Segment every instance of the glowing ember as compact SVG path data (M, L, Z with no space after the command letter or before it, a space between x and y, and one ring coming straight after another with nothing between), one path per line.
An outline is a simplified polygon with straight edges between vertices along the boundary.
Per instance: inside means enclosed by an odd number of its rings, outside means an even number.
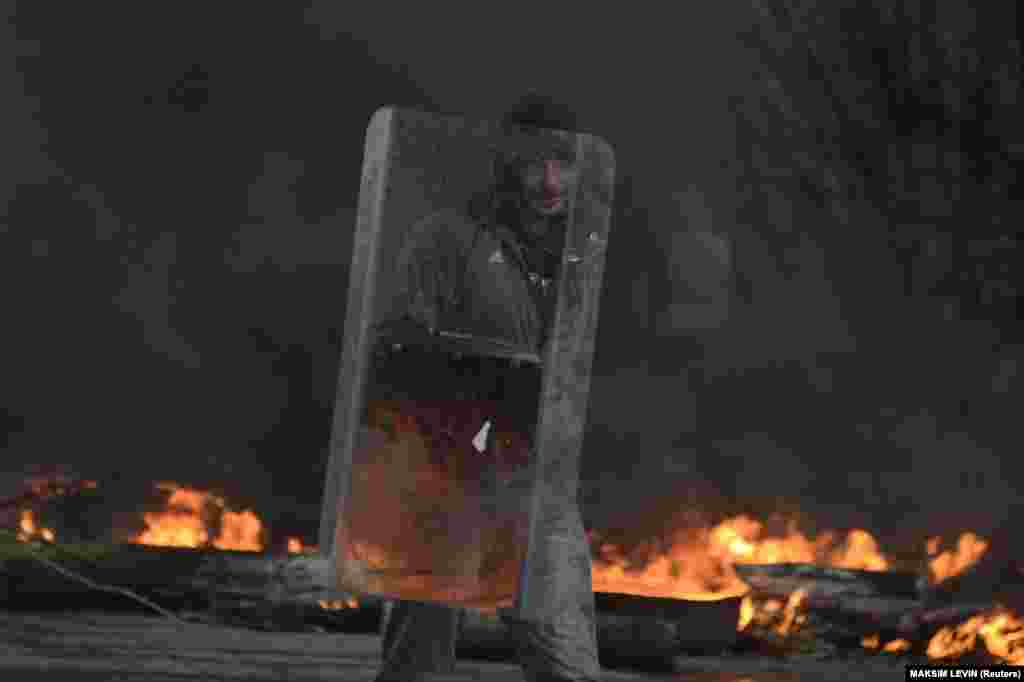
M961 535L957 542L955 549L938 552L941 545L941 538L935 537L928 540L927 547L928 554L931 558L929 562L929 571L932 582L938 582L958 574L977 562L988 548L988 543L973 533L968 532Z
M263 526L258 516L251 511L236 512L227 510L224 500L209 493L171 484L160 484L159 489L171 492L166 511L143 514L147 528L133 541L138 544L171 547L202 547L210 545L222 550L259 551L263 549ZM220 533L211 540L208 528L208 521L211 517L220 521Z
M290 554L298 554L302 553L306 551L300 538L291 537L287 539L287 552Z
M332 610L355 609L360 607L357 600L351 597L341 600L322 600L318 601L318 605L323 609L328 610Z
M47 542L54 542L55 538L55 534L51 529L41 527L37 524L32 510L22 510L19 514L19 529L16 537L19 542L31 542L35 540L41 539Z

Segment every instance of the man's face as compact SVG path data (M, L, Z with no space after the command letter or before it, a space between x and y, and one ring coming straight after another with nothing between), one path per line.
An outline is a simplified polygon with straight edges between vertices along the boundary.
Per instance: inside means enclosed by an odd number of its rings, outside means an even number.
M564 215L567 211L569 198L578 178L578 169L565 159L547 158L526 163L521 170L521 178L527 205L538 215L547 217Z

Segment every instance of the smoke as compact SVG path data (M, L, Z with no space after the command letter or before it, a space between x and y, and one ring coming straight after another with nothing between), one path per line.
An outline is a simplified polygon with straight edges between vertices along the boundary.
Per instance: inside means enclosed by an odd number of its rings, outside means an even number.
M128 265L125 269L127 283L113 299L114 304L124 313L134 318L141 325L144 342L153 352L158 353L188 369L199 369L200 355L181 334L172 322L171 316L177 297L174 292L182 285L177 258L177 235L173 232L161 232L143 252L141 262ZM98 230L102 223L98 221Z
M674 195L679 211L679 223L667 233L669 267L670 301L659 320L659 332L676 335L701 330L719 329L728 319L731 293L731 244L729 238L715 222L712 209L703 193L693 184L685 190Z
M1024 346L1018 345L1006 347L998 361L998 367L991 380L991 389L993 393L1005 394L1010 392L1012 386L1018 375L1021 352Z
M234 233L232 246L225 251L225 261L234 272L255 272L259 267L270 266L281 272L291 273L304 266L321 265L347 268L349 261L350 234L354 224L355 214L349 209L338 210L337 214L309 222L298 210L296 187L305 177L305 163L300 159L292 158L287 152L266 152L264 156L262 173L249 185L247 203L249 220Z
M950 212L952 193L911 173L919 164L968 171L970 154L949 154L944 141L910 139L869 108L846 107L882 147L898 141L891 163L865 165L898 184L889 201L840 202L860 186L844 187L826 156L843 151L819 87L801 75L801 54L783 49L791 70L774 74L735 31L756 13L726 2L682 17L591 7L580 16L565 3L543 19L515 4L477 9L445 24L431 5L350 13L334 3L315 2L306 13L269 5L247 8L243 32L233 11L210 12L200 22L180 11L80 9L58 22L26 3L14 23L0 22L0 77L6 120L0 139L12 182L0 182L0 268L13 295L4 305L3 408L24 418L24 429L3 452L4 469L30 461L72 460L128 476L220 483L251 492L256 509L310 507L302 523L315 524L339 353L363 136L371 111L387 103L488 116L530 88L551 92L578 109L584 126L613 143L622 180L611 239L584 463L589 501L603 509L647 506L666 519L674 508L747 504L752 496L798 496L809 508L870 516L877 525L936 519L958 499L954 512L996 514L1014 479L1019 349L1001 341L992 324L964 321L970 300L931 292L964 256L963 241L930 225L895 225L892 210L916 218ZM959 203L963 224L994 230L1003 176L976 202ZM940 84L946 61L971 57L957 42L973 23L946 18L948 55L919 65ZM1010 278L993 264L978 284L979 300L1013 292ZM859 102L864 79L836 67L832 84L844 101ZM824 28L814 29L820 46L840 66L852 47ZM984 127L1009 118L967 107L964 116ZM1013 78L1000 76L995 88L1004 103L1016 97ZM179 87L196 62L208 78ZM784 45L802 45L807 36L770 34ZM860 151L857 135L843 138L846 151ZM985 65L970 70L980 89ZM896 89L874 88L879 103ZM871 440L858 435L857 424L870 426ZM118 18L136 30L117 32Z
M788 499L794 501L811 496L815 473L807 465L805 459L798 456L792 449L778 443L770 434L761 432L749 432L738 438L713 442L711 448L700 461L705 474L713 480L721 481L724 491L734 500L740 501Z
M0 90L3 94L5 124L0 127L0 146L4 151L4 175L0 187L0 236L7 231L7 208L20 185L40 183L60 173L59 166L45 151L48 140L47 132L38 119L41 99L27 91L23 70L24 64L39 53L39 42L19 38L13 20L14 6L8 3L0 13Z
M991 530L990 525L1003 514L1008 506L1016 497L1016 474L993 449L977 443L970 434L957 430L946 430L936 416L923 409L918 414L905 417L894 425L886 436L895 446L898 454L864 490L867 498L882 497L881 503L890 502L909 511L902 523L941 529L948 523L971 524L985 532Z

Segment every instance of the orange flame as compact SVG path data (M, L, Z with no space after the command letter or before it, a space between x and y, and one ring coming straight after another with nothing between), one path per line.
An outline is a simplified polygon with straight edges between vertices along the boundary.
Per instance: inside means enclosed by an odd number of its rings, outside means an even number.
M666 544L648 544L632 554L591 534L591 540L596 549L592 568L594 590L658 597L711 600L743 595L737 629L743 630L756 621L785 637L797 631L805 618L802 609L805 593L798 589L784 603L777 600L755 601L733 568L736 564L798 562L883 572L891 566L874 537L866 530L854 529L843 536L829 531L810 538L791 523L783 533L772 535L763 523L741 514L710 528L680 530ZM224 500L212 494L172 484L160 484L171 493L165 511L144 514L147 529L134 540L140 544L185 547L213 546L219 549L262 551L263 523L253 511L228 511ZM930 658L953 659L973 649L980 638L992 655L1012 664L1024 664L1024 620L1004 609L972 618L959 626L943 628L929 642L927 652ZM926 545L932 581L949 578L979 561L989 544L974 533L963 533L953 549L940 552L941 538L930 538ZM40 537L53 541L53 531L38 527L31 512L22 512L20 540ZM372 566L393 565L383 549L357 543L355 554ZM877 635L863 638L863 647L893 653L907 651L911 645L903 639L883 643ZM335 610L359 607L357 599L320 600L320 608ZM287 551L293 554L316 551L294 536L287 540ZM220 519L220 533L211 540L204 515L212 514Z
M853 529L843 537L829 531L810 538L792 524L779 536L768 535L765 524L744 515L727 519L713 528L680 531L667 546L639 560L611 543L600 544L598 535L591 535L596 547L593 569L594 590L650 596L709 600L744 594L737 629L742 631L755 622L785 636L799 629L804 616L800 613L804 594L797 590L786 602L754 600L733 569L736 564L797 562L876 571L888 570L891 564L873 536L865 530ZM956 628L940 630L929 645L930 657L952 658L974 647L974 641L981 636L991 654L1012 663L1024 659L1024 635L1019 617L1006 611L973 619ZM974 533L963 533L953 549L939 553L942 538L931 538L926 545L932 579L937 581L958 574L979 560L989 544ZM864 647L894 653L908 651L912 645L903 638L882 643L876 634L861 641Z
M1024 665L1024 619L1012 612L1004 609L998 609L991 612L973 617L958 626L941 628L931 639L927 648L927 655L934 659L952 659L957 658L975 649L978 639L981 639L990 654L1012 665Z
M213 542L213 546L218 549L257 552L262 551L263 547L262 535L263 533L262 522L254 512L246 510L241 512L224 511L221 520L221 533Z
M862 647L872 650L880 650L889 653L900 653L911 650L912 646L910 642L904 639L900 639L892 640L882 645L878 633L862 638L861 643Z
M741 631L747 628L754 620L756 609L752 599L749 595L745 595L741 601L740 614L737 629Z
M889 565L873 536L865 530L854 529L838 542L834 533L825 533L813 539L802 533L791 523L781 537L771 537L764 524L747 516L738 516L726 520L710 529L680 531L667 546L645 562L633 561L627 553L612 544L598 544L593 569L594 590L642 595L695 599L717 599L746 593L748 589L732 568L735 564L795 562L884 571Z
M928 556L932 557L929 563L929 571L932 582L936 583L958 574L975 564L982 556L988 548L988 542L971 532L961 534L958 540L955 549L938 552L941 545L941 538L935 537L929 539L927 545Z
M876 571L883 571L889 568L889 563L880 551L877 542L871 534L864 530L854 529L848 533L846 540L843 544L832 550L827 562L832 566L851 569L860 569Z
M793 632L795 625L800 625L797 621L801 605L806 595L805 590L797 590L789 596L787 602L783 608L783 619L776 628L776 632L782 636L786 636Z
M893 640L887 643L883 646L883 651L891 653L898 653L907 651L911 649L911 643L904 639L896 639L898 640Z
M290 554L316 554L319 550L318 546L314 545L308 545L304 544L301 538L295 537L289 537L287 540L287 552Z
M158 485L160 489L171 492L166 510L143 515L147 528L133 540L138 544L171 547L201 547L211 545L221 550L259 551L263 549L263 528L261 520L254 512L248 510L237 512L227 510L225 500L208 493L168 483ZM220 519L220 533L211 540L204 515L208 510Z
M16 538L19 542L30 542L34 540L40 539L51 543L55 541L55 534L51 529L39 526L31 510L22 510L19 514L19 529Z

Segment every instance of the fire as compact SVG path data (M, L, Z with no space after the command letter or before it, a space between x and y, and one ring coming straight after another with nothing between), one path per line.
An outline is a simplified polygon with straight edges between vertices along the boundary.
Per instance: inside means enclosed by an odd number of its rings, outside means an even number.
M30 542L34 540L40 539L51 543L55 541L55 534L51 529L39 526L36 521L32 510L22 510L19 514L19 529L17 535L17 540L21 542Z
M864 530L854 529L847 536L846 541L834 549L829 557L828 562L832 566L851 569L860 569L876 571L883 571L889 569L889 563L880 550L877 542L871 534Z
M742 514L710 527L680 530L665 543L647 543L631 553L592 534L590 539L595 549L592 570L594 590L705 601L743 595L737 629L743 630L755 623L785 637L796 633L804 622L802 589L790 594L786 601L755 599L732 567L745 563L811 563L845 568L884 571L891 565L871 533L857 528L843 535L831 531L808 537L791 522L782 533L771 533L765 524ZM183 547L212 546L222 550L263 551L263 523L253 511L229 511L224 500L212 494L174 484L160 484L170 495L165 511L144 514L147 529L134 540L140 544ZM933 659L953 659L974 649L980 639L990 654L1010 664L1024 665L1024 619L1012 612L1001 609L975 617L955 627L942 628L929 642L926 653ZM954 576L977 562L988 548L988 541L970 532L960 535L954 547L942 551L942 538L930 538L926 545L930 578L934 583ZM39 526L30 511L22 511L19 540L54 539L53 531ZM862 638L862 647L896 654L910 650L912 644L902 639L883 642L878 635ZM392 565L382 549L357 543L355 554L372 566ZM358 600L349 598L319 601L320 608L330 610L359 608ZM297 537L287 538L287 550L291 555L317 551ZM210 519L221 521L217 537L210 537Z
M752 599L749 595L745 595L741 601L740 614L737 629L741 631L746 629L754 620L756 613L756 608Z
M318 604L322 609L329 610L333 610L354 609L359 608L359 603L355 598L350 597L340 600L319 600Z
M987 618L985 623L979 628L979 632L989 651L993 655L1015 665L1024 665L1024 619L1009 611L998 612Z
M613 544L598 544L593 569L594 590L642 595L694 599L718 599L747 593L748 589L733 570L734 565L740 563L775 563L788 562L815 563L840 567L884 571L890 566L873 536L865 530L854 529L841 538L833 533L824 533L814 539L800 532L792 522L781 536L770 536L764 524L747 516L738 516L725 520L713 528L680 531L667 546L654 553L654 558L643 561L634 559Z
M254 512L247 510L240 512L225 511L221 520L222 529L220 535L213 542L213 546L218 549L258 552L263 550L262 534L263 534L262 522Z
M783 608L783 617L776 629L779 635L787 636L794 630L794 626L799 625L798 620L800 607L806 596L806 592L802 590L797 590L789 596L787 602Z
M160 489L171 492L165 511L143 514L147 528L133 541L138 544L171 547L201 547L211 545L221 550L259 551L263 549L263 524L254 512L247 510L239 512L228 510L223 499L208 493L170 483L158 485ZM208 517L210 513L220 519L220 533L211 539L208 529Z
M900 639L892 640L882 645L879 634L875 634L862 638L861 643L863 648L871 650L879 650L889 653L900 653L908 651L912 648L911 643L904 639Z
M216 502L208 494L185 488L179 488L173 484L163 484L157 487L173 491L167 503L168 510L156 513L147 513L143 514L147 529L135 539L135 543L148 545L178 547L200 547L208 544L209 540L206 524L202 517L202 510L207 502Z
M631 555L615 545L600 542L600 537L591 536L596 548L593 566L594 590L660 597L711 600L743 594L737 630L744 630L756 624L786 637L799 629L805 616L800 612L804 596L800 590L790 595L787 601L755 600L732 567L740 563L813 563L845 568L885 571L891 564L869 531L854 529L842 536L829 531L810 538L790 523L785 532L772 537L763 523L746 516L736 516L710 528L681 531L665 546L646 546ZM953 658L973 649L979 637L991 654L1009 663L1024 664L1024 621L1014 613L1002 610L973 618L957 627L940 630L929 643L928 655L933 658ZM941 538L931 538L926 545L931 577L934 582L954 576L977 562L988 548L987 541L973 533L963 533L953 548L941 552ZM912 644L903 638L884 642L876 635L862 639L863 647L896 654L910 650Z
M999 608L974 617L954 627L943 627L930 639L926 654L932 659L955 659L975 649L980 641L991 655L1011 665L1024 665L1024 618L1010 610ZM927 545L929 560L929 576L933 583L942 581L958 574L977 563L988 549L989 542L973 533L967 531L959 537L954 548L939 552L942 542L940 537L929 538Z
M907 651L911 649L911 644L907 640L901 639L893 640L887 643L883 647L883 651L891 653L898 653Z
M314 545L305 545L301 538L295 537L289 537L287 540L287 552L290 554L316 554L319 550L318 546Z
M927 552L931 559L929 563L929 571L932 582L936 583L958 574L977 562L988 548L988 543L973 533L967 532L960 536L954 550L947 550L939 553L942 538L934 537L927 541Z
M1024 619L1009 610L998 609L992 612L974 617L955 627L944 627L932 637L927 648L927 655L934 659L948 659L957 658L974 649L979 637L990 654L1012 665L1024 665Z
M650 542L631 552L591 534L594 557L592 569L594 590L696 600L713 600L743 595L737 629L744 630L755 624L785 637L798 632L806 617L803 611L804 592L798 589L785 600L757 600L733 569L736 564L806 563L885 572L891 565L871 533L857 528L843 535L831 531L808 537L791 522L782 532L770 532L766 524L744 515L729 518L715 526L679 530L666 542ZM171 494L163 511L143 514L146 529L133 540L139 544L175 547L213 547L224 550L263 551L264 524L253 510L229 510L224 499L210 493L167 482L157 487ZM990 655L1012 665L1024 665L1024 617L1003 607L971 618L957 626L941 628L927 644L927 655L933 659L955 659L977 648L980 642ZM943 538L933 537L926 542L929 578L934 583L953 577L980 561L990 544L974 532L961 533L954 545L943 550ZM42 527L31 510L20 510L17 538L20 542L56 541L53 529ZM912 645L902 638L885 642L876 634L861 639L863 648L893 653L907 652ZM39 496L61 494L75 487L93 489L97 483L87 480L66 488L62 483L32 481L31 491ZM358 543L354 553L373 567L393 565L382 549ZM329 610L354 609L360 606L354 597L319 601L319 607ZM287 551L292 555L317 551L297 537L287 538ZM220 529L211 538L211 529Z

